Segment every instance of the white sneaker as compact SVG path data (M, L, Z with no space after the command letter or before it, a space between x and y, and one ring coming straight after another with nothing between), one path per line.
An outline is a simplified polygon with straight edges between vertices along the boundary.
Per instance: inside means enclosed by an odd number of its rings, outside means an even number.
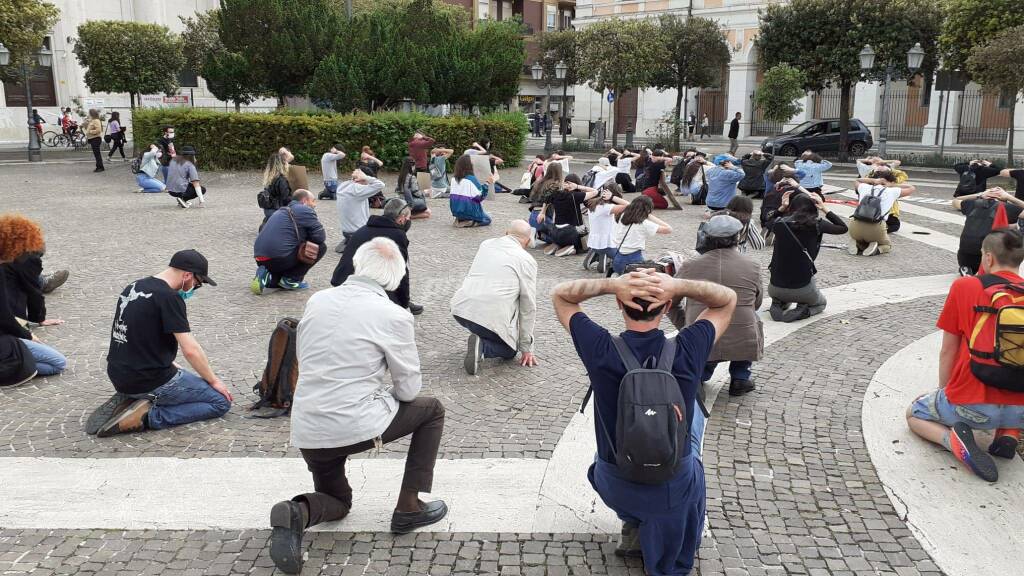
M144 188L139 188L134 192L138 193L142 193L144 192Z
M560 248L555 251L555 255L560 257L572 255L576 253L575 249L573 245L569 245L564 247Z
M189 201L185 201L181 198L180 197L176 197L176 199L180 207L184 209L189 207L191 206L191 202Z
M856 240L850 237L847 250L848 254L856 257L859 253L858 244Z
M554 244L547 244L543 250L544 254L549 255L549 256L554 254L558 250L558 246Z
M870 242L864 250L863 253L864 256L871 256L879 253L879 247L877 242Z

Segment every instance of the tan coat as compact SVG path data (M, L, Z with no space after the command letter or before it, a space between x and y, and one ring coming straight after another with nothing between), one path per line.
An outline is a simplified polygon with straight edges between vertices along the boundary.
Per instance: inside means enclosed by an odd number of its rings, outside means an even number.
M101 137L103 130L101 122L99 119L91 118L87 123L84 130L87 139L91 139Z
M708 361L756 361L761 359L763 352L763 333L761 321L756 312L762 302L762 284L759 264L734 248L713 250L697 258L685 261L676 275L680 278L713 282L732 288L737 293L737 305L729 327L716 344ZM679 328L693 323L706 308L702 303L687 298L684 309L676 309L671 316L672 322Z

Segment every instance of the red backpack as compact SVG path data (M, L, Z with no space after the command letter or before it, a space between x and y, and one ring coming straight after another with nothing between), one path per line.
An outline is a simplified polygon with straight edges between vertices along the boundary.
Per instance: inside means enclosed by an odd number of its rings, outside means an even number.
M985 290L974 309L977 314L976 321L969 340L970 368L973 375L985 385L1012 392L1024 392L1024 283L1012 283L997 275L978 276Z

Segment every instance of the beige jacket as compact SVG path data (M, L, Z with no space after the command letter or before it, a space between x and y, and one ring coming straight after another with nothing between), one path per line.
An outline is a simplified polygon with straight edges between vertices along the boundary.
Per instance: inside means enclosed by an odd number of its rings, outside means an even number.
M537 263L513 236L503 236L482 242L466 277L451 301L451 314L480 325L496 334L509 346L521 352L532 352L536 311Z
M101 122L99 119L90 119L87 123L84 130L85 134L87 140L95 138L101 137L103 130Z

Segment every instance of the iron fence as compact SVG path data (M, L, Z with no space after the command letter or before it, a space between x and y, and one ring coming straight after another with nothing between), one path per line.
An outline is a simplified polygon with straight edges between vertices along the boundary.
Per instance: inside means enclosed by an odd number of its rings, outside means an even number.
M756 106L755 97L756 99L756 91L750 94L752 114L750 136L774 136L780 134L783 130L784 122L779 122L771 121L764 118L763 110Z
M888 103L887 126L887 141L920 142L922 137L924 127L927 123L928 117L928 106L922 106L920 93L913 92L891 92L885 97Z
M708 134L712 136L719 136L723 134L726 112L727 94L720 91L701 90L695 98L697 114L697 135L701 134L702 126L702 122L705 114L707 115L709 122Z
M958 144L1004 144L1007 140L1010 119L1009 106L1002 106L1003 102L998 93L989 93L978 90L967 90L960 97L959 129L957 139Z

